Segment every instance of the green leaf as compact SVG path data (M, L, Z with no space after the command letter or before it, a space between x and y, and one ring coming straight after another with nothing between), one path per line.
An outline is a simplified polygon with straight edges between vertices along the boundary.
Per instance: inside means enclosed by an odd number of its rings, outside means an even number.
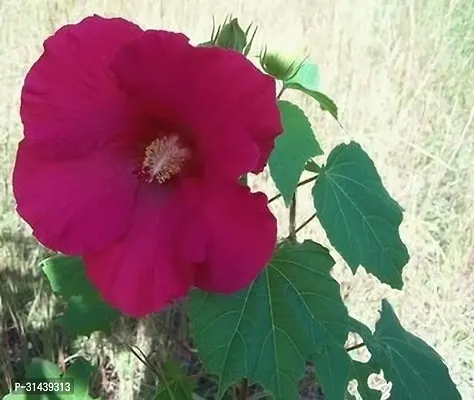
M25 378L57 378L61 373L61 372L57 365L47 360L39 358L33 358L30 363L27 367L25 373Z
M277 400L293 400L298 397L298 381L303 375L306 360L313 360L327 400L343 400L347 386L350 363L350 358L344 348L348 333L348 313L340 295L340 286L329 274L334 262L327 249L311 241L306 241L301 244L283 243L279 246L270 264L248 288L229 296L211 294L196 290L191 293L189 304L191 331L200 354L207 368L220 377L218 400L232 383L244 377L259 383Z
M311 127L311 125L304 113L299 107L287 101L279 101L279 105L281 114L284 131L276 140L275 147L269 159L269 165L270 173L279 191L281 192L286 204L288 206L296 190L298 182L308 160L312 157L324 154L320 146L316 139Z
M306 94L314 99L318 102L320 106L323 111L328 111L338 122L338 109L334 101L326 95L316 90L312 90L305 88L302 84L298 83L291 83L291 82L284 85L285 88L298 90Z
M295 75L289 79L284 82L285 87L290 87L293 85L298 85L306 90L315 91L319 90L320 80L319 67L315 64L307 62L304 62L300 67Z
M57 365L49 361L43 359L37 358L32 359L26 370L25 378L25 382L34 379L52 379L67 378L73 380L73 393L62 393L36 394L28 393L23 389L16 390L3 398L3 400L46 400L54 398L56 400L94 400L88 395L89 387L89 380L90 376L94 370L90 363L81 357L78 357L66 371L63 375Z
M404 329L400 323L389 302L385 298L382 302L381 316L376 324L376 328L373 335L367 327L358 321L352 320L351 325L363 339L371 354L371 365L378 365L384 372L385 379L392 382L392 386L390 400L461 400L460 394L450 377L448 369L437 352L422 340Z
M66 378L72 378L74 381L74 399L93 399L88 395L89 389L89 378L94 371L94 368L88 361L81 357L78 357L74 362L66 371L63 376Z
M374 367L373 363L364 363L356 361L352 361L350 372L350 380L354 379L358 381L358 391L361 396L363 400L380 400L381 392L373 389L368 386L368 379L373 373L377 374L381 371Z
M177 363L173 361L168 361L163 368L163 373L157 393L156 400L192 400L192 396L194 387L194 383L192 379L181 371Z
M95 331L102 331L106 333L110 333L112 324L119 318L120 313L101 300L100 296L97 294L94 296L72 296L69 300L67 309L60 319L61 325L70 332L80 335L88 336Z
M110 332L112 322L118 319L120 315L119 311L112 308L102 300L98 291L92 285L86 275L84 264L80 258L61 255L57 255L48 259L43 262L43 270L49 281L53 291L68 300L68 305L64 314L60 319L60 324L71 333L75 334L88 336L95 331L102 331L106 333Z
M409 260L408 250L399 237L399 227L403 218L401 208L384 187L380 177L371 159L356 142L348 144L340 144L330 153L326 164L321 171L313 189L314 203L318 217L331 243L342 256L354 272L360 264L369 272L394 288L401 289L403 285L402 270Z
M95 290L90 283L85 273L85 269L82 260L77 257L72 257L61 255L55 255L43 261L43 271L46 275L48 279L53 292L59 294L65 298L69 298L74 295L90 294L95 293Z

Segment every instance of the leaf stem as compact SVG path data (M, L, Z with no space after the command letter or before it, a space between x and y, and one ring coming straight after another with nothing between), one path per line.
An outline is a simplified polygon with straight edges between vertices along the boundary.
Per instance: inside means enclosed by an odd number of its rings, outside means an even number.
M304 222L296 229L295 233L297 233L305 227L315 218L317 214L315 213Z
M163 374L161 369L159 365L154 363L150 362L148 358L138 346L129 344L130 343L123 342L115 336L115 339L122 345L128 348L136 358L158 377L162 378Z
M241 380L238 397L238 400L248 400L249 388L248 387L248 380L245 378Z
M297 239L296 230L296 192L293 196L290 206L289 215L289 238L291 242L295 243Z
M316 180L317 179L317 175L312 177L311 177L304 180L298 183L297 187L299 187L312 182ZM270 203L282 197L282 195L283 194L279 193L273 197L267 202Z
M277 99L280 99L284 92L286 88L285 87L284 85L279 92L277 96Z
M363 343L359 343L355 345L351 346L347 348L346 349L347 352L349 352L360 348L365 346L365 343L361 342Z

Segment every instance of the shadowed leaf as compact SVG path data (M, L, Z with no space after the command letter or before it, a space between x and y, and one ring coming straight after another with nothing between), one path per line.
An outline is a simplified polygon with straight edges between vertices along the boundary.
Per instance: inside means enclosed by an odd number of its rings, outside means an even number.
M49 379L53 387L53 392L41 393L39 390L31 391L31 385L26 388L17 390L4 397L3 400L94 400L89 395L89 380L90 376L94 370L90 363L79 356L63 374L57 366L57 365L46 360L38 358L34 358L28 366L26 370L24 385L35 383L40 387L45 387L39 383L45 382ZM58 385L54 386L57 382Z
M192 379L184 374L180 369L177 363L173 361L168 361L163 368L163 375L161 378L157 393L156 400L191 400L194 386Z
M63 316L60 317L60 324L71 333L75 334L88 336L95 331L102 331L106 333L110 332L111 323L118 319L120 313L106 304L101 298L98 291L93 287L86 275L84 265L81 258L59 255L49 258L43 262L43 270L49 280L52 290L68 301L67 308Z
M298 381L303 375L306 360L314 359L316 371L324 390L326 400L340 400L344 398L348 381L350 358L344 348L348 333L348 313L340 295L339 285L329 274L334 262L327 249L311 241L300 244L283 243L279 246L271 263L248 288L230 296L211 294L196 290L192 292L189 303L191 322L191 332L207 369L220 376L218 399L232 383L243 377L260 384L277 400L293 400L298 398Z

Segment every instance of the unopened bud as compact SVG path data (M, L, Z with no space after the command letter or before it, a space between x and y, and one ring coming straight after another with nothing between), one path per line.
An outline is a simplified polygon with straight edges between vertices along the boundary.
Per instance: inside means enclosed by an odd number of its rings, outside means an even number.
M293 77L298 71L302 64L304 60L300 60L292 58L282 53L270 51L266 48L261 52L259 59L260 59L260 63L265 72L279 80L287 80Z
M247 39L246 34L240 26L236 17L227 22L222 25L219 30L216 37L215 41L215 45L223 48L232 49L242 52L245 48L247 44Z

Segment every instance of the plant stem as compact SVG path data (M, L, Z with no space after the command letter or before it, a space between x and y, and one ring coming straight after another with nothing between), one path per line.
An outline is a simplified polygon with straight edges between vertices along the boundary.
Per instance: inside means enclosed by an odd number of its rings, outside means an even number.
M360 348L365 346L365 343L362 342L362 343L357 344L349 347L347 348L346 349L347 352L349 352Z
M241 380L238 397L238 400L248 400L249 391L248 384L248 380L245 378Z
M305 227L315 218L317 214L315 213L304 222L296 229L295 233L297 233Z
M279 92L277 96L277 99L280 99L284 92L286 88L283 86Z
M299 187L311 182L315 181L317 178L317 176L313 176L313 177L308 178L298 183L297 187ZM268 203L270 203L282 197L282 194L280 193L279 193L271 198L270 199Z
M296 233L296 192L293 196L290 206L289 215L289 238L291 242L295 243L297 238Z

